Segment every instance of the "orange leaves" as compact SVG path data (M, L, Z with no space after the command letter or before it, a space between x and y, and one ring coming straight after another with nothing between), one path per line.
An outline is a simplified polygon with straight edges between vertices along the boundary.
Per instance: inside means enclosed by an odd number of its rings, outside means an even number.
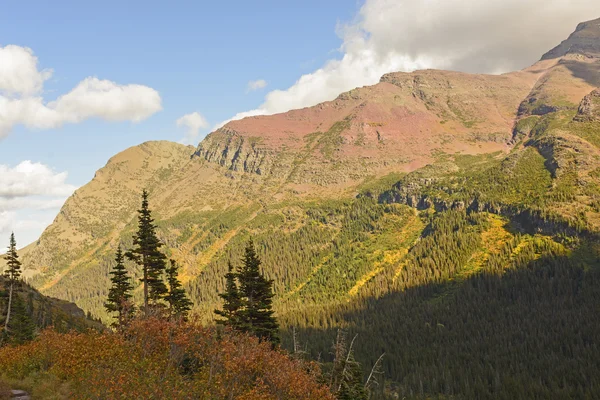
M320 372L317 365L290 358L285 352L273 350L269 343L260 343L255 338L238 335L228 331L220 332L192 323L176 323L155 319L144 319L133 322L123 334L111 333L60 334L50 330L45 331L33 342L17 347L0 348L0 370L13 377L21 379L31 374L43 372L68 382L72 392L69 397L75 399L105 398L118 399L144 398L201 399L238 399L249 400L301 399L334 399L326 388L316 383Z

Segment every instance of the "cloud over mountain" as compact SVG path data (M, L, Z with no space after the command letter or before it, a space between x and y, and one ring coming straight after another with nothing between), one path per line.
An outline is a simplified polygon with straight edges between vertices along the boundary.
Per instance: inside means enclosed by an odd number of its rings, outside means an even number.
M95 77L89 77L80 82L73 90L48 103L43 97L43 83L53 75L51 70L38 70L38 60L31 49L13 45L0 48L0 138L9 134L15 125L23 125L31 129L47 129L56 128L66 123L78 123L90 118L100 118L110 121L129 121L138 122L147 118L162 109L161 98L157 91L147 86L132 84L123 85L107 80L101 80Z
M68 173L64 172L57 173L44 164L36 163L26 160L13 167L5 165L0 165L0 234L5 236L11 231L18 230L20 234L20 245L26 244L30 241L34 240L39 231L51 223L57 211L68 197L75 191L76 186L66 183Z
M383 74L389 72L432 68L484 73L499 73L523 68L537 61L541 55L569 34L579 22L598 17L600 13L597 0L503 0L432 0L422 1L400 0L366 0L352 22L338 25L337 32L342 41L340 58L329 60L320 68L299 78L294 85L284 90L273 90L266 95L265 100L258 108L236 114L232 119L240 119L248 116L272 114L309 106L335 98L340 93L357 87L376 83ZM223 126L228 120L216 126Z
M196 141L199 135L200 130L204 129L209 127L209 124L204 116L198 112L192 112L194 113L187 114L177 119L176 124L177 126L186 129L185 137L181 141L181 143L188 144L197 144Z

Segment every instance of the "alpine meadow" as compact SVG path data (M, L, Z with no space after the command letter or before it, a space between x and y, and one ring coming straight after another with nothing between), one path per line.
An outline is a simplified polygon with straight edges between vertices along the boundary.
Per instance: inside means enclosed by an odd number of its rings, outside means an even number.
M32 399L347 399L600 399L600 18L580 23L572 34L530 66L516 72L485 74L429 69L406 72L387 71L375 85L356 87L318 105L230 120L191 145L164 140L145 142L115 154L88 182L71 193L54 219L35 242L17 249L18 234L5 235L7 249L0 266L0 398L11 398L10 390L25 390ZM246 91L261 90L268 82L256 81ZM4 105L0 95L0 128Z

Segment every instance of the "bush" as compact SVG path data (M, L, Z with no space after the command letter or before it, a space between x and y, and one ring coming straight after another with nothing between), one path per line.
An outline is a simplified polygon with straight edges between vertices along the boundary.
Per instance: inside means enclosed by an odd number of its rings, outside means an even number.
M123 333L97 332L61 334L47 329L34 341L22 346L0 348L0 370L11 380L25 380L33 376L43 379L57 380L70 389L67 398L74 399L110 398L115 399L147 398L160 399L264 399L333 399L327 388L318 383L320 371L316 364L290 358L285 352L273 350L270 343L261 343L255 338L201 326L195 323L176 323L155 319L136 320Z

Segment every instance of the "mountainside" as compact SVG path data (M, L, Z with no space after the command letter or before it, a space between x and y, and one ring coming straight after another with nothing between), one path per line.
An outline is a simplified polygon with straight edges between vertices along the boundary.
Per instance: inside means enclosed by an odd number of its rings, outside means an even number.
M294 325L313 352L327 354L338 327L361 333L363 349L357 351L367 366L386 351L386 373L403 396L452 395L464 398L547 398L550 392L577 398L598 368L597 324L593 323L598 305L600 201L600 19L579 25L575 34L524 71L494 76L432 70L385 74L377 85L347 91L333 101L277 115L253 117L231 122L206 137L196 148L167 142L149 142L126 150L110 159L91 182L76 191L38 241L22 251L28 280L43 293L72 301L94 315L106 318L102 305L109 286L108 274L117 245L130 246L142 188L150 190L150 205L169 255L182 263L182 278L202 319L210 320L223 286L228 259L240 259L243 245L251 235L262 258L265 275L275 280L276 311L286 329Z
M11 322L12 328L22 330L16 335L22 337L28 333L22 331L30 329L32 333L51 326L59 331L66 332L72 330L84 331L90 328L103 329L102 325L98 322L87 318L83 310L72 303L62 300L41 295L37 290L24 283L15 285L13 301ZM5 288L5 277L0 274L0 324L4 330L8 299L8 292Z

